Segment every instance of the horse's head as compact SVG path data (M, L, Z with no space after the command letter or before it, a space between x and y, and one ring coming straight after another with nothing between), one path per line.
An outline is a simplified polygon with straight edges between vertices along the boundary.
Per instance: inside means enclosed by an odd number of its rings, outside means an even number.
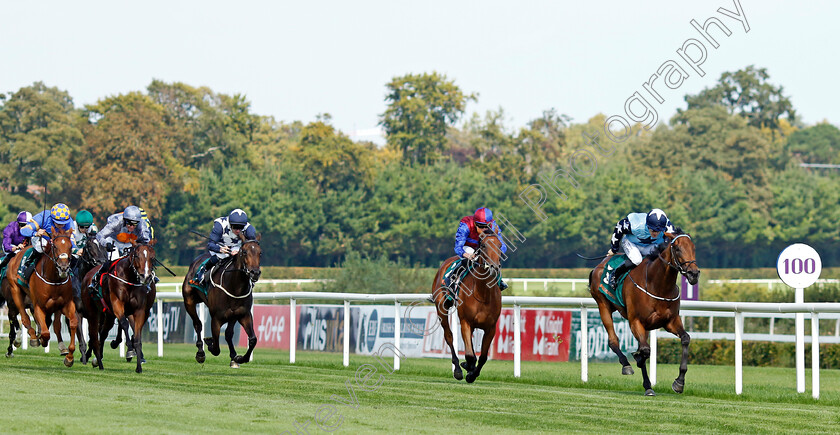
M66 278L69 273L72 248L71 231L62 229L53 228L50 234L50 241L46 246L45 251L56 266L60 278Z
M155 251L152 245L156 242L154 240L149 244L139 244L133 247L129 256L130 265L133 269L141 284L148 285L153 278L153 273L155 265Z
M244 271L252 282L256 282L259 278L261 274L260 264L261 258L261 249L258 236L257 240L246 241L241 247L237 255L235 268Z
M495 270L499 270L501 263L501 250L502 242L492 228L486 228L479 235L479 257L482 261L479 262L482 266L491 268Z
M669 265L673 267L687 278L690 284L695 285L699 278L700 270L696 263L695 250L695 246L690 236L680 230L673 233L666 233L665 236L668 241L668 244L663 253Z

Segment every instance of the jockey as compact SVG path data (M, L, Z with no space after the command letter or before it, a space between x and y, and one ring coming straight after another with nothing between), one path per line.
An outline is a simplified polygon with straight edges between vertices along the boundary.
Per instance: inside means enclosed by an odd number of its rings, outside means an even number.
M256 240L256 230L249 222L246 213L240 209L235 209L227 216L220 217L214 220L213 230L210 235L207 247L211 254L208 260L195 274L194 282L202 287L206 287L207 274L206 271L209 270L221 260L237 254L243 242L243 238L248 241Z
M20 229L22 228L27 224L32 217L30 213L22 210L18 215L16 220L9 223L3 231L3 253L5 254L16 253L26 245L26 238L20 234Z
M609 256L616 254L621 249L627 256L626 261L610 274L609 281L610 286L614 288L617 280L623 273L628 272L641 263L643 257L651 253L657 245L664 242L663 232L673 232L673 226L662 209L654 209L647 213L632 213L617 223L611 239L611 247L607 254Z
M149 224L148 218L143 218L142 213L139 207L131 205L126 208L123 212L111 215L107 220L106 226L96 234L96 238L100 246L107 246L110 253L115 246L117 249L117 256L123 255L127 249L137 243L150 243L152 236L152 230Z
M479 248L479 232L487 228L492 228L499 236L501 243L501 253L506 253L507 247L504 241L501 237L501 231L493 218L492 212L489 208L483 207L479 207L472 216L466 216L461 219L455 237L455 242L454 251L460 258L456 260L459 264L452 268L452 272L446 276L444 280L447 287L454 293L461 275L468 262L463 260L472 260L476 255L475 251ZM508 288L508 285L499 276L499 286L502 291Z
M69 208L64 203L57 203L49 210L44 210L31 218L30 222L20 229L20 234L25 237L29 237L34 251L30 248L31 253L26 262L20 265L23 270L22 281L27 282L39 259L50 239L50 234L53 229L69 231L72 231L74 223L71 217ZM74 237L71 236L72 250L74 254L78 251Z
M27 238L21 235L20 229L24 227L32 217L30 213L22 210L18 215L16 220L9 223L3 231L3 256L0 260L0 270L11 260L12 256L25 247Z
M82 210L77 213L74 224L74 231L73 235L77 245L82 250L86 247L87 241L95 236L98 232L98 228L93 222L92 214L86 210ZM81 251L77 254L81 255Z

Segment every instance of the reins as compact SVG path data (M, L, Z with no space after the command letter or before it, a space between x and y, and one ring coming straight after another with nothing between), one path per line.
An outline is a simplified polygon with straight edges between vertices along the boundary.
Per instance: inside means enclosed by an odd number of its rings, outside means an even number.
M680 234L670 240L668 248L670 250L672 259L667 261L662 256L661 250L657 255L658 259L665 263L669 268L673 268L681 274L683 274L687 271L682 267L687 264L696 263L696 260L676 262L676 257L674 251L673 252L674 242L681 237L687 237L691 240L690 236L687 234ZM637 288L652 298L658 300L672 302L681 299L681 292L678 291L677 296L673 298L666 298L654 295L645 289L637 284L630 274L626 275ZM650 261L645 268L645 283L648 284L648 269L651 263ZM670 263L673 260L675 264Z

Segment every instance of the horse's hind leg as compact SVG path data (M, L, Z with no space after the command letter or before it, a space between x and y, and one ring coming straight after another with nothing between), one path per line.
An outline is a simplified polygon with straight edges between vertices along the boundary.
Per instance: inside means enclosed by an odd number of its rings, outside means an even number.
M75 314L77 326L77 339L79 344L80 360L83 364L87 364L90 356L84 337L82 316L81 316L77 310L76 314Z
M618 338L615 332L612 315L612 311L602 302L598 300L599 312L600 316L608 335L609 348L617 355L622 366L622 375L630 375L635 374L629 361L621 350Z
M6 357L10 358L14 356L13 352L14 350L15 342L18 338L17 335L17 331L20 330L20 326L17 320L17 314L13 312L10 308L8 311L8 315L10 327L9 336L9 345L7 349Z
M49 329L46 323L47 315L39 305L33 303L33 315L39 327L40 331L38 338L42 347L47 347L49 343L50 338L50 334Z
M196 336L196 346L198 350L195 358L198 363L203 363L206 357L204 350L204 346L202 334L202 325L197 314L197 304L193 298L189 296L185 296L184 300L185 310L192 320Z
M631 330L638 341L639 347L637 351L633 355L637 362L637 367L641 369L643 378L643 386L645 389L645 395L651 396L655 395L647 372L646 363L650 356L650 347L648 341L648 332L638 319L630 322Z
M673 392L682 393L684 389L685 381L685 375L687 371L687 367L689 351L690 336L685 330L681 321L681 317L677 314L665 327L665 329L680 338L682 349L681 361L678 376L672 385Z
M257 343L257 338L253 326L253 318L249 312L248 314L239 320L239 322L248 337L248 348L245 354L241 356L236 356L233 358L233 362L240 364L249 362L252 353ZM229 324L229 329L232 329Z
M475 379L479 377L482 368L485 364L489 355L491 345L495 335L495 327L486 329L482 341L481 355L478 359L478 363L474 370L467 373L466 380L468 383L472 383Z
M453 375L455 379L459 381L463 379L463 373L459 364L460 362L453 346L453 336L449 321L449 317L445 314L441 314L442 311L438 310L438 315L444 334L444 338L450 349L452 357L451 361L454 368Z

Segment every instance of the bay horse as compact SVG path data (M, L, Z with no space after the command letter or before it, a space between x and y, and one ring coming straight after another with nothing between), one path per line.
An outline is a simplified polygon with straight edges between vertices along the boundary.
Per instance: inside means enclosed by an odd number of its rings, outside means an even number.
M60 313L70 319L69 324L71 339L64 361L65 366L70 367L74 364L75 338L77 326L72 286L70 280L70 261L72 246L71 235L73 230L60 230L52 228L49 239L41 239L46 241L43 254L38 260L26 288L18 283L18 268L23 257L20 253L10 260L3 286L8 286L8 291L14 301L18 313L30 337L30 347L47 346L50 338L48 317L55 313ZM31 301L32 312L39 329L38 333L32 328L31 321L25 310L27 306L27 295ZM60 329L60 322L55 322L55 327Z
M227 324L225 338L229 347L230 367L238 368L240 364L247 363L257 343L257 339L253 326L253 318L251 310L253 305L253 288L261 274L260 266L261 252L258 235L256 240L244 241L237 254L221 260L212 269L205 272L209 283L206 294L188 284L194 276L198 268L211 255L206 253L198 257L191 265L183 283L183 295L185 308L192 320L197 337L196 345L198 349L195 359L199 363L206 361L203 346L205 342L212 356L220 355L219 335L222 324ZM248 349L244 355L237 355L233 342L235 322L239 323L248 337ZM211 319L211 330L212 338L202 338L202 325L197 313L197 303L204 303L208 308Z
M610 257L605 258L589 275L589 289L592 296L597 302L601 319L608 334L610 348L617 355L622 366L622 375L633 375L633 370L628 360L621 350L613 324L612 313L617 310L629 323L630 328L638 343L638 350L633 355L642 372L645 395L651 396L655 395L646 368L646 363L650 356L649 331L662 328L675 335L681 340L682 352L679 374L671 386L674 392L683 393L688 360L690 337L684 328L679 314L680 304L680 289L676 284L677 277L682 273L693 286L698 281L700 270L696 263L694 244L690 236L678 228L673 232L664 234L666 241L660 245L630 272L622 287L624 307L615 305L599 290L602 271Z
M479 233L480 245L473 260L469 261L469 272L459 285L459 293L456 301L457 312L461 327L461 333L465 346L465 363L459 364L459 360L453 345L453 336L449 321L448 313L449 309L445 308L446 296L448 292L443 283L443 277L450 265L460 257L455 256L448 258L438 270L433 283L433 292L430 300L435 303L440 324L443 328L444 338L451 351L454 368L453 376L457 380L463 380L462 366L467 372L465 379L469 383L475 382L487 360L496 331L496 324L501 312L501 291L498 285L500 271L501 241L495 232L488 228ZM480 356L477 363L472 341L473 332L478 328L484 331Z
M96 366L103 370L102 361L103 342L115 319L118 326L117 338L110 343L111 348L116 348L122 342L123 334L129 343L126 358L128 362L136 355L136 373L142 373L142 328L148 318L156 296L156 287L154 282L155 252L153 247L155 239L148 244L137 244L131 247L124 256L100 267L108 267L101 275L102 301L96 302L86 290L82 301L93 308L86 311L91 315L89 319L89 333L91 340L91 347L97 358ZM99 269L94 267L84 278L84 283L88 285ZM129 333L129 317L133 320L133 335ZM93 315L94 310L100 313L105 315Z

